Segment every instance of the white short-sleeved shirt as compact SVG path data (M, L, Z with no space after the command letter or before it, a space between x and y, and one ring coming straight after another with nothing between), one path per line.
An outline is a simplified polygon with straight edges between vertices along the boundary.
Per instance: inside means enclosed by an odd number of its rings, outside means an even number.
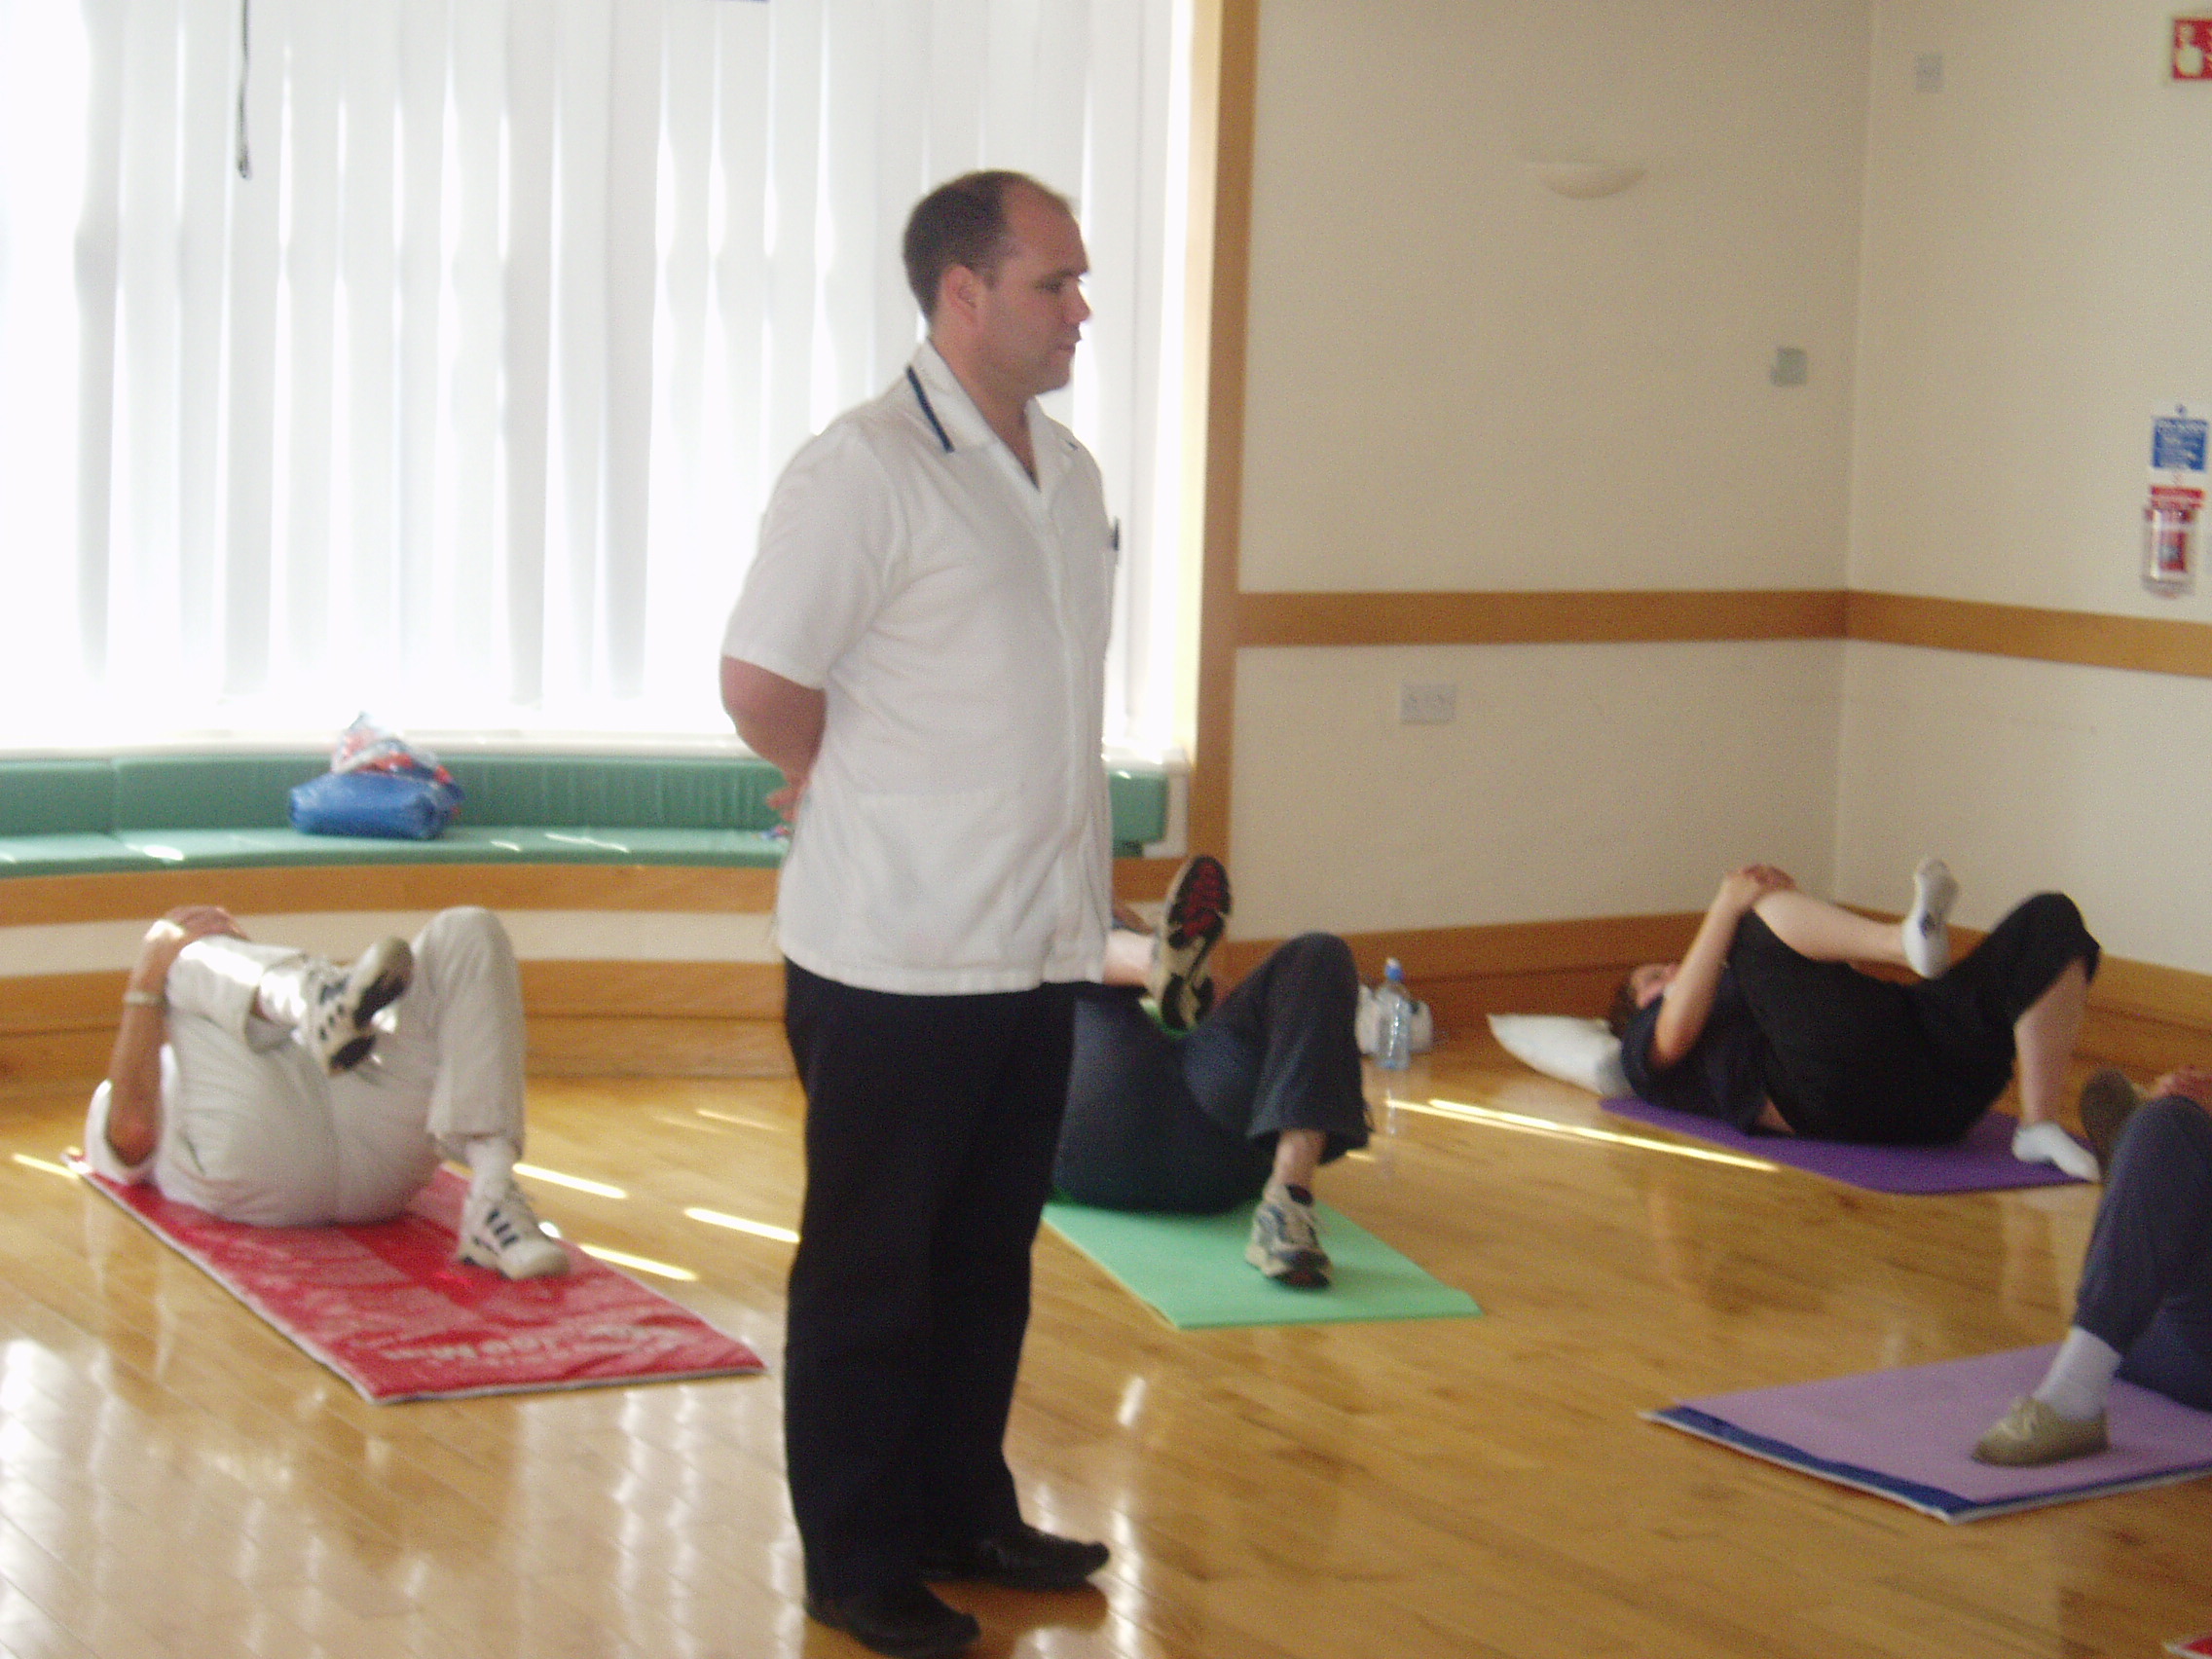
M1110 815L1102 756L1103 681L1116 549L1096 463L1074 436L1031 403L1026 414L1039 475L1034 483L980 415L936 349L925 344L887 393L841 416L792 460L769 500L756 558L727 625L723 653L827 693L826 731L781 876L776 930L784 953L809 971L859 987L911 994L975 994L1098 977L1110 908Z

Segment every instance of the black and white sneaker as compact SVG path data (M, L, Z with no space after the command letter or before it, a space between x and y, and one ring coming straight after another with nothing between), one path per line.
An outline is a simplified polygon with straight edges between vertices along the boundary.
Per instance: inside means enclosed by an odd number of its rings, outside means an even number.
M1224 934L1232 906L1231 885L1223 863L1209 854L1197 854L1188 860L1171 883L1157 931L1156 947L1146 986L1158 1004L1161 1024L1174 1031L1189 1030L1211 1010L1215 995L1209 958Z
M298 1038L327 1073L335 1075L352 1069L368 1056L375 1043L374 1017L407 991L414 966L408 941L392 937L371 945L350 968L313 958L301 969L300 991L306 1008L297 1032Z
M511 1181L488 1193L471 1192L463 1209L456 1258L466 1264L492 1269L514 1280L569 1273L571 1265L565 1249L545 1234L521 1189Z
M1330 1282L1331 1261L1321 1244L1312 1203L1299 1199L1289 1188L1272 1179L1255 1210L1245 1259L1268 1278L1292 1288L1324 1289Z

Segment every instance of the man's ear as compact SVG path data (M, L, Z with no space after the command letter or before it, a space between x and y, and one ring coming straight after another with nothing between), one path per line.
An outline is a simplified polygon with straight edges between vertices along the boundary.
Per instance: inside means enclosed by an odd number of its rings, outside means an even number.
M956 312L963 320L971 320L975 317L984 284L979 275L966 266L955 264L947 267L940 276L938 297L938 314L941 316L949 310Z

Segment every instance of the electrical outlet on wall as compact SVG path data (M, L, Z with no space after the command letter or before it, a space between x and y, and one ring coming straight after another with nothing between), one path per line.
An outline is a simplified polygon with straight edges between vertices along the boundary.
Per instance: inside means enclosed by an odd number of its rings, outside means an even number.
M1401 683L1399 698L1399 722L1405 724L1430 724L1451 723L1456 717L1456 684L1449 682L1407 682Z

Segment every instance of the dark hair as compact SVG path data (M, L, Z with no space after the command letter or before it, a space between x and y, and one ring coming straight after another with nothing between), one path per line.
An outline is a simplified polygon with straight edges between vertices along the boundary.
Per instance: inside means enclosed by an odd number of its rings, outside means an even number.
M903 255L908 282L926 319L933 317L942 274L956 265L989 276L1010 248L1006 205L1010 191L1025 188L1072 214L1068 201L1024 173L996 169L972 172L943 183L924 198L910 213L903 238Z
M1640 1011L1633 974L1623 977L1616 987L1606 1017L1607 1026L1616 1038L1624 1037Z

